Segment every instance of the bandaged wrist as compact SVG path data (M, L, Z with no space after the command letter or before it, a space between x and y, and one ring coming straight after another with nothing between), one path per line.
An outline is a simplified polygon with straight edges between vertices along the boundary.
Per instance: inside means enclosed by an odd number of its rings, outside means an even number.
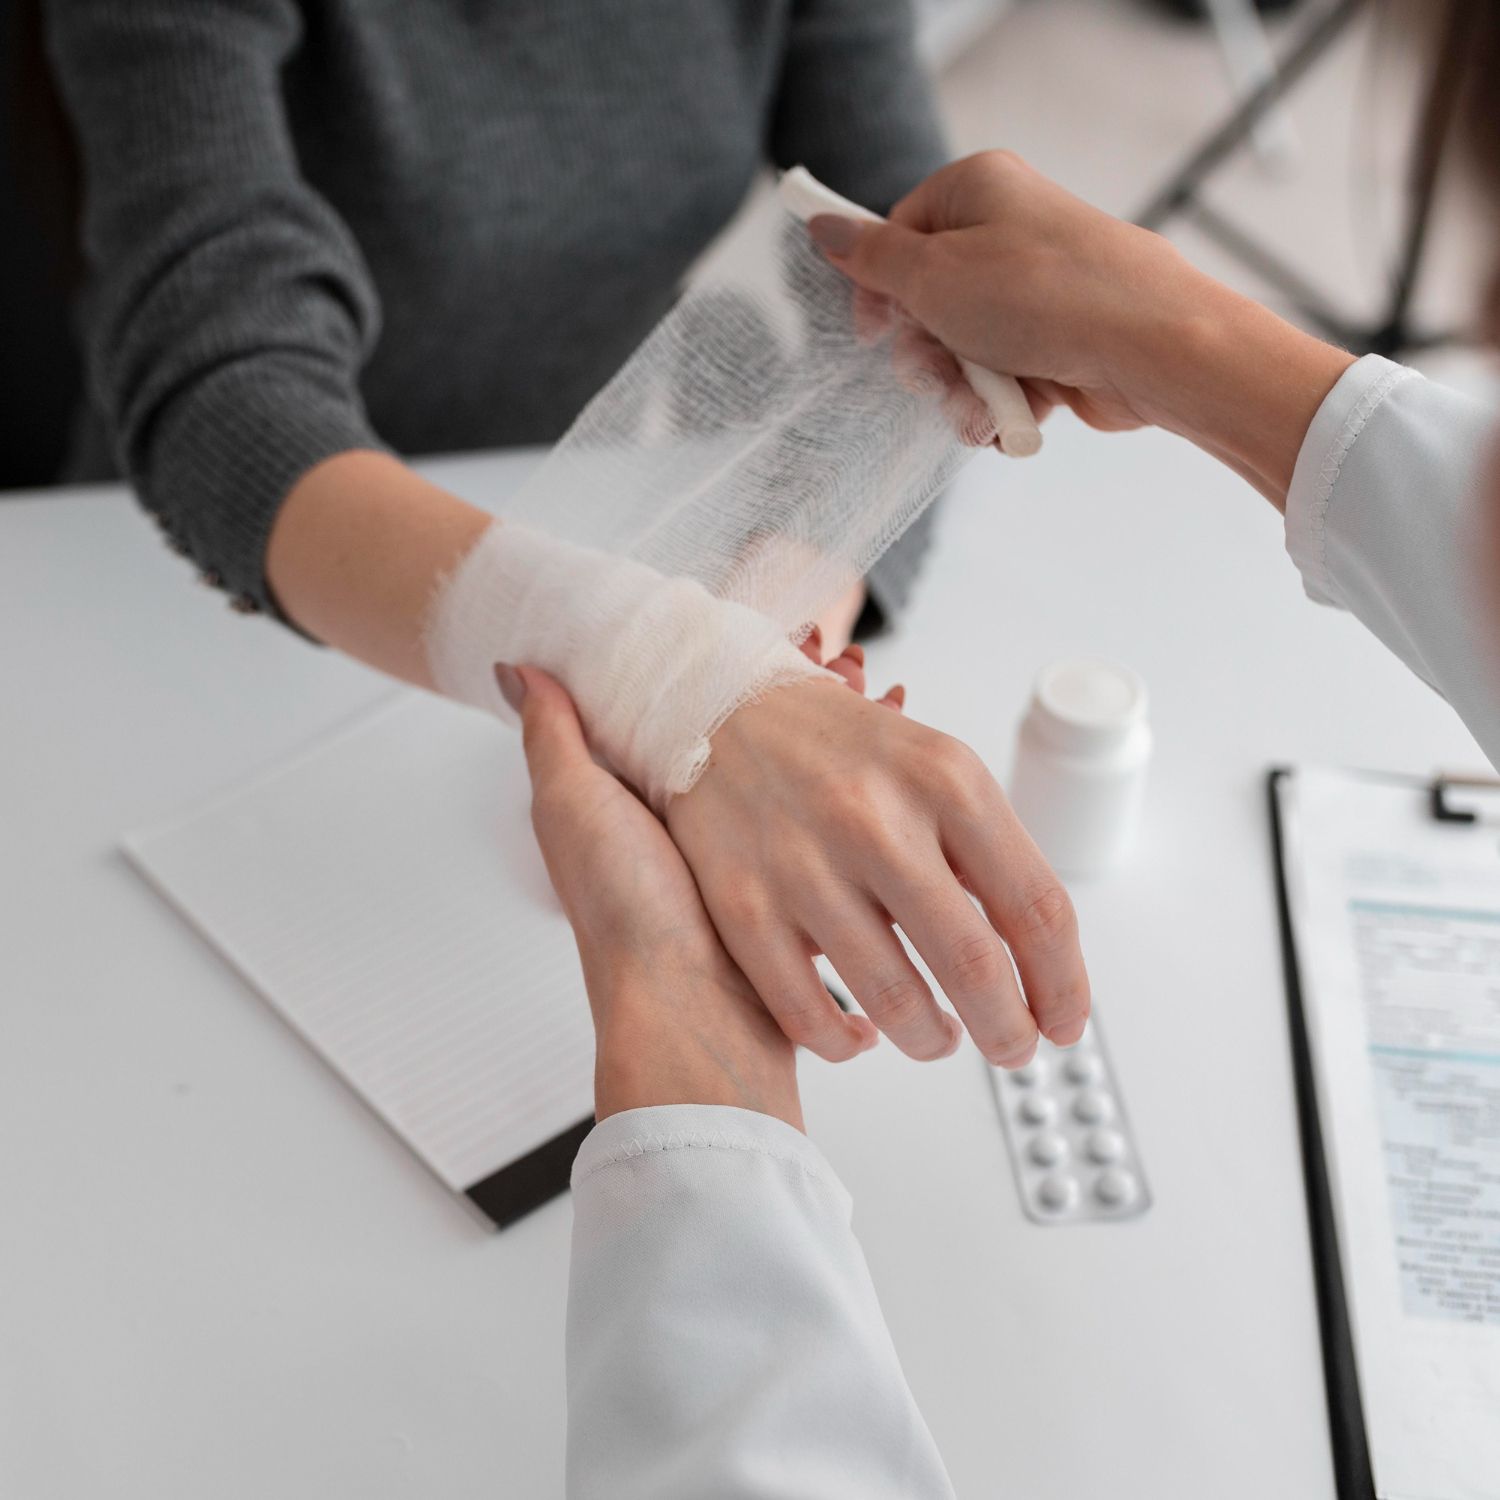
M689 790L709 761L709 738L737 708L782 685L813 678L839 679L802 655L775 621L745 606L717 598L694 580L668 577L632 559L570 544L530 527L508 521L491 525L440 589L427 618L426 651L434 685L445 695L513 720L493 674L496 663L540 668L557 678L572 695L593 746L661 812L670 796Z

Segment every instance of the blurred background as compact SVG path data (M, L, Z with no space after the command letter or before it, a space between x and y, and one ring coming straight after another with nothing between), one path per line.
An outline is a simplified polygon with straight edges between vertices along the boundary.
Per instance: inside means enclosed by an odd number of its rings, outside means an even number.
M916 0L922 48L936 71L956 153L1005 145L1094 203L1129 218L1149 217L1207 270L1340 342L1396 354L1435 374L1472 379L1477 358L1462 342L1491 259L1493 228L1459 153L1445 153L1424 227L1420 268L1398 336L1384 340L1409 227L1414 141L1442 144L1444 119L1424 119L1424 103L1443 47L1462 49L1445 0L1136 0ZM80 376L68 325L68 290L75 277L65 133L50 99L37 45L34 0L0 0L5 64L0 74L0 394L0 489L47 484L57 476ZM1273 55L1302 70L1292 87L1246 131L1232 129L1236 106L1252 95ZM1182 168L1221 131L1226 148L1181 210L1163 214L1163 192L1183 184Z

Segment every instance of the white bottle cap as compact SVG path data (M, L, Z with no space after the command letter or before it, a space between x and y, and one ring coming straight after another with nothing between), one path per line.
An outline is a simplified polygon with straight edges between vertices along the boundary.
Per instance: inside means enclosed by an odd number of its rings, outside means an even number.
M1042 670L1036 682L1029 719L1035 734L1064 754L1106 754L1124 744L1135 728L1147 719L1147 694L1145 684L1137 674L1116 663L1093 657L1062 658Z

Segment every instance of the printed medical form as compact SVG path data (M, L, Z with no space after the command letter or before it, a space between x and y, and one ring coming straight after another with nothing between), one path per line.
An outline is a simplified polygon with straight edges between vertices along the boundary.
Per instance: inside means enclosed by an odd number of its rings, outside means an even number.
M1300 768L1282 791L1288 887L1371 1460L1379 1495L1453 1500L1500 1496L1500 825L1444 822L1434 817L1429 790L1418 781Z

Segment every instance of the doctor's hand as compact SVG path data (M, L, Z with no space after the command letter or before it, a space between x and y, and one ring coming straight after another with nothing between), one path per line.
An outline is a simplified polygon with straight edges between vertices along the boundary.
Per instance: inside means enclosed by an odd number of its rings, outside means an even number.
M631 1108L681 1103L730 1105L772 1115L802 1129L792 1046L719 942L684 860L654 813L591 757L573 704L559 684L541 672L524 669L514 674L525 694L520 705L526 756L533 786L532 821L552 882L575 933L597 1036L595 1087L597 1119Z
M886 298L951 351L986 367L1020 376L1037 404L1065 403L1091 426L1111 431L1154 423L1187 437L1232 466L1282 508L1299 448L1316 409L1353 357L1297 329L1194 268L1167 240L1087 205L1007 152L992 150L938 170L897 205L884 225L831 216L814 217L809 229L823 253L869 295Z
M827 680L785 686L736 711L712 738L712 761L692 790L670 800L665 818L725 947L790 1039L832 1061L849 1058L873 1043L876 1027L913 1058L931 1059L952 1053L962 1037L959 1023L936 1000L891 927L897 924L926 962L980 1050L994 1065L1019 1066L1034 1053L1039 1029L1059 1044L1077 1040L1089 1010L1089 988L1071 903L978 756L958 742ZM818 979L812 961L825 953L862 1008L865 1016L843 1015Z

